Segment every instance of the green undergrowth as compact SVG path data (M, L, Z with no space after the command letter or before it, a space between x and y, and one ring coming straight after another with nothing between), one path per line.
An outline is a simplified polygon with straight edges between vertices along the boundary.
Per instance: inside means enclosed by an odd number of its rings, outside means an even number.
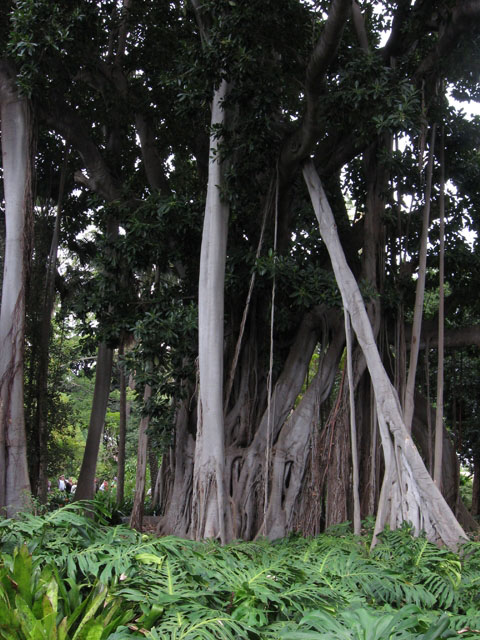
M130 638L150 638L154 640L269 639L289 640L352 639L358 640L480 638L480 543L470 541L457 554L436 547L422 537L412 538L409 528L385 532L376 548L370 552L370 533L355 538L344 525L310 540L296 535L279 541L236 542L224 547L210 541L198 543L170 537L158 538L140 534L124 526L108 526L105 512L97 505L88 505L93 513L87 518L83 511L87 505L74 504L42 516L23 515L20 520L0 520L0 638L10 640L120 640Z

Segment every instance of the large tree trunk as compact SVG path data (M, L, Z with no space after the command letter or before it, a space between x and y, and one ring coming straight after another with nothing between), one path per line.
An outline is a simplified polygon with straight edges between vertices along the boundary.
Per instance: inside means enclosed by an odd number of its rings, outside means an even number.
M191 528L191 511L195 441L189 429L189 406L192 399L186 389L184 389L185 398L179 403L174 426L175 442L167 454L163 456L160 473L162 474L162 479L159 500L162 516L158 526L158 533L164 535L176 535L182 537L192 537Z
M308 480L306 471L312 439L317 439L318 411L331 392L344 342L343 328L338 310L318 309L306 314L301 322L282 371L275 384L272 399L271 431L272 441L268 487L267 512L264 519L267 432L268 416L263 385L265 378L254 358L256 354L255 322L251 323L252 332L245 342L237 372L233 405L225 421L228 438L226 449L225 485L232 514L232 523L227 537L251 539L260 534L273 538L282 537L292 530L303 528L305 523L303 504L312 495L304 488ZM186 394L177 412L175 431L175 446L162 458L161 475L161 504L162 516L158 531L162 534L173 534L188 537L193 537L189 507L192 495L193 420L192 410L196 406L190 394ZM305 380L312 355L322 329L324 333L318 372L299 404L295 405Z
M265 491L270 492L280 479L274 478L267 467L269 459L276 468L274 455L267 455L267 447L275 446L283 427L287 428L288 418L293 419L292 410L304 383L311 358L317 342L321 321L326 317L317 311L306 314L300 325L282 371L275 384L270 404L271 410L270 416L266 402L261 405L265 408L257 419L252 416L244 422L243 427L247 432L235 432L235 438L230 438L227 450L227 462L226 469L229 497L233 512L233 536L245 539L251 539L257 535L270 536L268 526L264 528L264 518L269 509L270 495L265 501ZM242 369L242 377L252 375L247 361ZM239 394L239 403L250 405L249 393L247 390L243 400ZM279 451L281 468L282 447ZM303 425L299 423L296 428L301 430ZM266 482L267 474L271 481ZM232 417L228 415L229 425Z
M100 443L104 425L105 417L110 390L110 386L113 358L113 350L104 343L100 343L98 350L94 393L86 444L75 496L76 500L93 498L95 493L95 478L97 461Z
M467 539L465 534L440 492L433 482L404 424L397 396L382 364L360 291L346 260L339 240L333 215L314 165L310 160L305 166L303 172L320 228L320 232L328 250L337 282L342 293L342 297L350 313L354 330L365 357L375 391L376 402L385 461L385 474L376 525L375 536L382 530L388 520L392 528L404 521L410 521L417 532L424 530L429 539L456 548L461 540Z
M30 484L28 475L24 413L24 397L23 364L25 316L25 284L26 272L25 240L28 233L26 222L31 199L31 124L27 100L19 95L13 75L7 65L0 61L0 96L2 147L6 232L4 266L0 323L0 509L9 517L30 507Z
M136 475L135 494L130 521L130 527L141 530L143 521L144 504L147 461L148 437L147 432L149 424L149 416L143 416L140 421L138 437L138 449ZM145 386L143 401L145 406L151 396L151 388L149 384Z
M306 513L303 509L303 502L312 496L304 494L307 465L312 445L320 428L319 422L320 408L331 393L344 343L344 334L340 329L334 332L321 354L317 373L308 387L299 404L287 419L278 436L272 455L271 487L265 519L265 533L271 539L285 537L293 528L302 530L307 526ZM312 497L320 503L320 486L316 486L317 495ZM318 530L318 523L313 523L309 516L308 526L314 526Z
M219 128L225 126L225 113L222 103L227 93L227 83L223 80L214 94L211 121L212 130L206 205L201 249L199 287L199 378L200 382L194 470L193 514L193 535L198 539L209 537L226 541L224 468L225 458L223 402L224 312L224 285L228 222L228 205L222 201L221 189L224 183L222 163L219 152Z

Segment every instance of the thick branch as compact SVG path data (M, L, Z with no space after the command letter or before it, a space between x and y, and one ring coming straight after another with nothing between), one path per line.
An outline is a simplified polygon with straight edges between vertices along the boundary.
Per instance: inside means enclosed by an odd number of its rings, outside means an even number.
M480 346L480 325L475 325L452 329L445 329L444 341L445 347L453 348L457 347ZM420 348L425 348L427 343L429 347L437 347L438 343L438 326L435 326L433 321L424 322L424 327L422 330L422 338L420 342Z
M98 148L89 135L89 129L86 123L72 111L68 110L64 105L58 109L52 109L52 104L47 105L39 104L38 111L45 124L67 139L80 155L89 176L75 174L79 181L87 186L109 201L117 200L120 196L120 190Z
M342 36L343 30L351 9L351 0L334 0L331 7L324 29L312 54L306 72L306 111L299 128L287 141L281 153L280 166L280 174L288 179L292 173L307 156L310 152L316 140L317 124L316 112L319 98L322 92L322 84L326 71L336 55Z
M393 19L390 36L383 50L384 59L388 61L393 56L397 56L402 54L406 43L405 32L405 28L410 9L410 0L399 0L396 12Z
M352 0L352 13L353 21L358 40L360 46L363 51L368 52L369 50L369 45L367 32L366 30L364 18L359 5L356 0Z

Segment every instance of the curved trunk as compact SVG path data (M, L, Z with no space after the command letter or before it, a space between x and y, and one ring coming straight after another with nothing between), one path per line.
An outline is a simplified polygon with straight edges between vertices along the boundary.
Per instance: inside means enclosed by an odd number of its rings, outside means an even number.
M284 537L294 528L303 528L300 502L302 501L308 459L312 444L320 427L318 423L321 406L331 393L343 348L344 338L342 331L335 331L330 343L321 356L317 372L298 405L282 427L272 454L271 486L267 512L265 518L265 534L271 539ZM315 499L319 502L318 493Z
M25 315L25 243L27 214L30 201L31 168L30 161L30 118L27 100L19 96L10 70L2 65L0 69L0 100L6 233L3 281L0 322L0 508L10 517L30 507L30 484L28 475L24 413L23 362Z
M252 439L242 447L237 441L227 447L227 484L232 511L233 536L251 539L257 535L271 535L262 527L270 496L265 502L265 490L270 491L270 487L265 487L268 435L270 428L270 441L275 446L281 430L292 410L304 383L311 358L317 342L319 318L315 312L307 313L299 327L296 338L290 350L282 372L274 387L271 400L272 412L269 419L267 408L251 427Z

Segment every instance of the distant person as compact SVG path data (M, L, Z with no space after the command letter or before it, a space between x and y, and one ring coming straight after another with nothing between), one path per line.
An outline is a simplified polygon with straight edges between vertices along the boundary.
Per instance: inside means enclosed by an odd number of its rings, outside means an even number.
M99 488L99 491L108 491L108 483L106 480L102 482Z
M64 491L66 490L66 486L65 477L64 475L60 475L58 482L58 488L60 491Z
M74 481L72 481L71 492L72 496L75 493L77 486L76 482Z
M65 488L67 493L71 493L72 483L72 482L70 478L66 479L65 480Z

